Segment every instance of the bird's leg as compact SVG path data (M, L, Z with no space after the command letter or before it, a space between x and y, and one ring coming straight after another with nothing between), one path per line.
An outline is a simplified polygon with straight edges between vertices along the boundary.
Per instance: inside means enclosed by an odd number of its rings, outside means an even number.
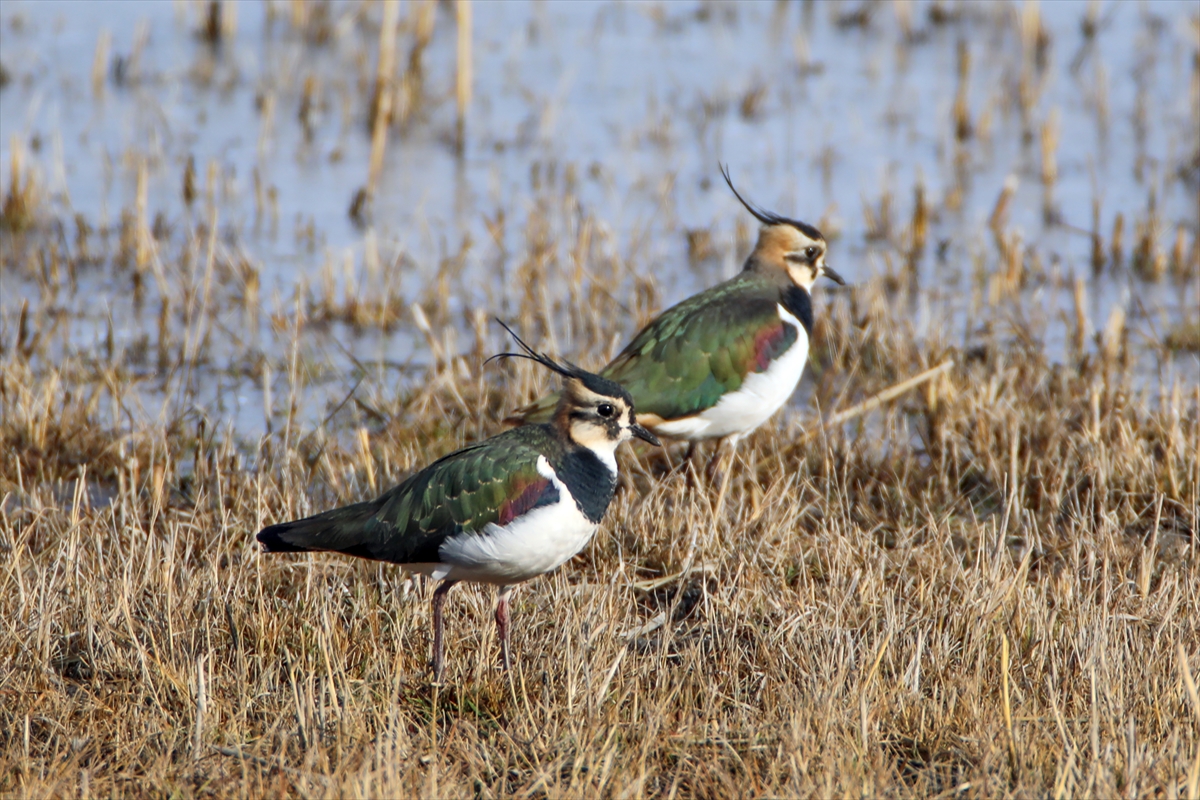
M722 513L729 484L729 479L736 460L736 447L739 437L734 435L722 440L718 447L717 453L713 457L714 462L719 461L727 448L729 455L729 461L724 470L720 475L721 479L719 492L714 514L715 518L719 519Z
M706 481L710 486L716 484L723 475L721 468L721 463L726 453L726 450L731 444L732 437L728 437L718 441L717 445L705 469L705 475Z
M444 651L443 636L444 622L443 610L446 594L457 581L445 580L434 591L432 601L432 610L434 631L433 636L433 654L432 667L434 675L434 681L438 683L442 681L444 670Z
M495 613L495 617L502 667L507 670L510 666L509 643L509 628L510 614L509 599L513 588L510 584L500 587Z
M689 489L696 489L698 476L696 467L694 463L694 457L700 442L692 440L688 444L681 466L686 478L686 484Z

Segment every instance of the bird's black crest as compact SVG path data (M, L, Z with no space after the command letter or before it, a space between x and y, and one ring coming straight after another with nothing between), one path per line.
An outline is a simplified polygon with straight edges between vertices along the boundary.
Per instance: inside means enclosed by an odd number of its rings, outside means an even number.
M511 358L523 358L531 360L564 377L576 379L582 382L586 388L595 393L608 397L621 397L632 407L632 398L620 384L585 370L565 360L557 361L545 353L536 351L531 347L511 328L503 321L496 317L497 322L508 332L525 352L504 352L489 357L484 364L496 359Z
M763 225L788 225L795 228L811 239L823 241L824 237L817 228L806 223L779 215L761 208L743 198L733 185L727 165L719 165L721 173L727 184L735 196L748 211Z
M497 322L511 335L524 352L506 352L497 354L486 359L485 364L497 359L510 358L525 358L536 362L556 373L566 377L579 377L578 373L583 371L568 362L560 364L547 354L537 352L531 347L511 328L502 320L496 318Z

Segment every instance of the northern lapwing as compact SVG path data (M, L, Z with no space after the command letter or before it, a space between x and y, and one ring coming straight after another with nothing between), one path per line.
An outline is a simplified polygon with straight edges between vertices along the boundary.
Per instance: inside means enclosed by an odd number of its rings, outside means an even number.
M743 198L734 186L724 165L720 172L736 198L761 224L757 242L739 275L674 305L652 321L599 374L624 386L635 400L638 422L662 437L695 442L721 438L732 444L758 427L787 402L798 383L806 363L813 321L811 288L822 275L843 286L844 278L825 264L826 240L814 226L761 209ZM531 422L549 418L559 398L553 393L517 411L509 422Z
M618 476L615 449L633 436L658 446L657 437L635 420L633 399L618 383L532 350L513 333L524 353L504 353L494 357L526 357L562 376L566 380L549 422L515 428L441 458L375 500L350 505L304 519L265 527L256 537L267 552L329 551L402 565L409 571L426 574L441 582L432 595L434 677L439 683L443 676L443 606L446 593L461 580L499 585L495 616L503 666L509 666L509 598L513 586L556 569L588 545L614 494Z

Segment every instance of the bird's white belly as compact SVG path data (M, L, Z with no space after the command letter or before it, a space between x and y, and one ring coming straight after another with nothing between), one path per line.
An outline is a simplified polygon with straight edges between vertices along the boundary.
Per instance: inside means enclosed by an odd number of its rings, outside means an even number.
M524 581L553 570L581 551L591 539L597 527L581 512L567 488L559 479L543 456L538 463L539 473L550 479L559 493L559 501L552 505L543 506L521 516L504 526L489 523L482 531L451 536L439 548L440 564L410 565L413 570L425 572L438 579L465 580L505 585Z
M783 355L771 362L765 371L748 374L738 389L724 395L717 404L691 417L663 422L654 426L655 432L674 438L692 440L743 436L753 431L785 404L794 391L806 365L809 341L804 327L796 317L779 304L778 308L781 320L797 329L797 339Z

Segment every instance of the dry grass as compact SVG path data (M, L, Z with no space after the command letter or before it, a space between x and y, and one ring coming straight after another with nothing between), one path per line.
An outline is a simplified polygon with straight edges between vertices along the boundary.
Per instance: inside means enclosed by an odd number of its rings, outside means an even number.
M1027 329L990 337L968 352L942 344L936 331L917 347L902 302L881 279L821 300L816 397L822 408L844 407L949 356L961 365L882 411L791 448L814 413L784 415L743 445L721 518L714 518L715 490L693 488L653 450L624 454L626 481L594 545L556 574L536 581L517 595L514 671L497 670L486 588L456 588L450 608L447 686L432 689L427 676L429 588L388 567L329 557L262 557L251 535L265 523L368 495L464 441L497 429L499 418L547 380L525 367L481 370L491 339L464 356L442 356L416 389L370 397L381 417L361 434L277 433L249 452L234 436L204 426L127 424L104 410L126 392L118 368L38 367L36 354L6 345L0 375L3 428L0 620L0 790L24 795L150 792L225 796L281 792L309 795L728 795L1195 796L1200 775L1200 708L1184 687L1200 670L1200 567L1195 554L1200 442L1196 388L1165 387L1157 399L1139 396L1120 346L1054 365ZM591 364L611 350L604 286L628 286L618 295L628 309L653 302L619 259L602 259L599 244L543 240L546 228L531 221L526 286L568 284L581 309L564 348ZM546 297L527 296L517 317L525 331L550 330ZM543 247L583 252L594 273L551 270ZM445 316L433 294L421 315ZM303 375L293 370L289 391L303 391Z

